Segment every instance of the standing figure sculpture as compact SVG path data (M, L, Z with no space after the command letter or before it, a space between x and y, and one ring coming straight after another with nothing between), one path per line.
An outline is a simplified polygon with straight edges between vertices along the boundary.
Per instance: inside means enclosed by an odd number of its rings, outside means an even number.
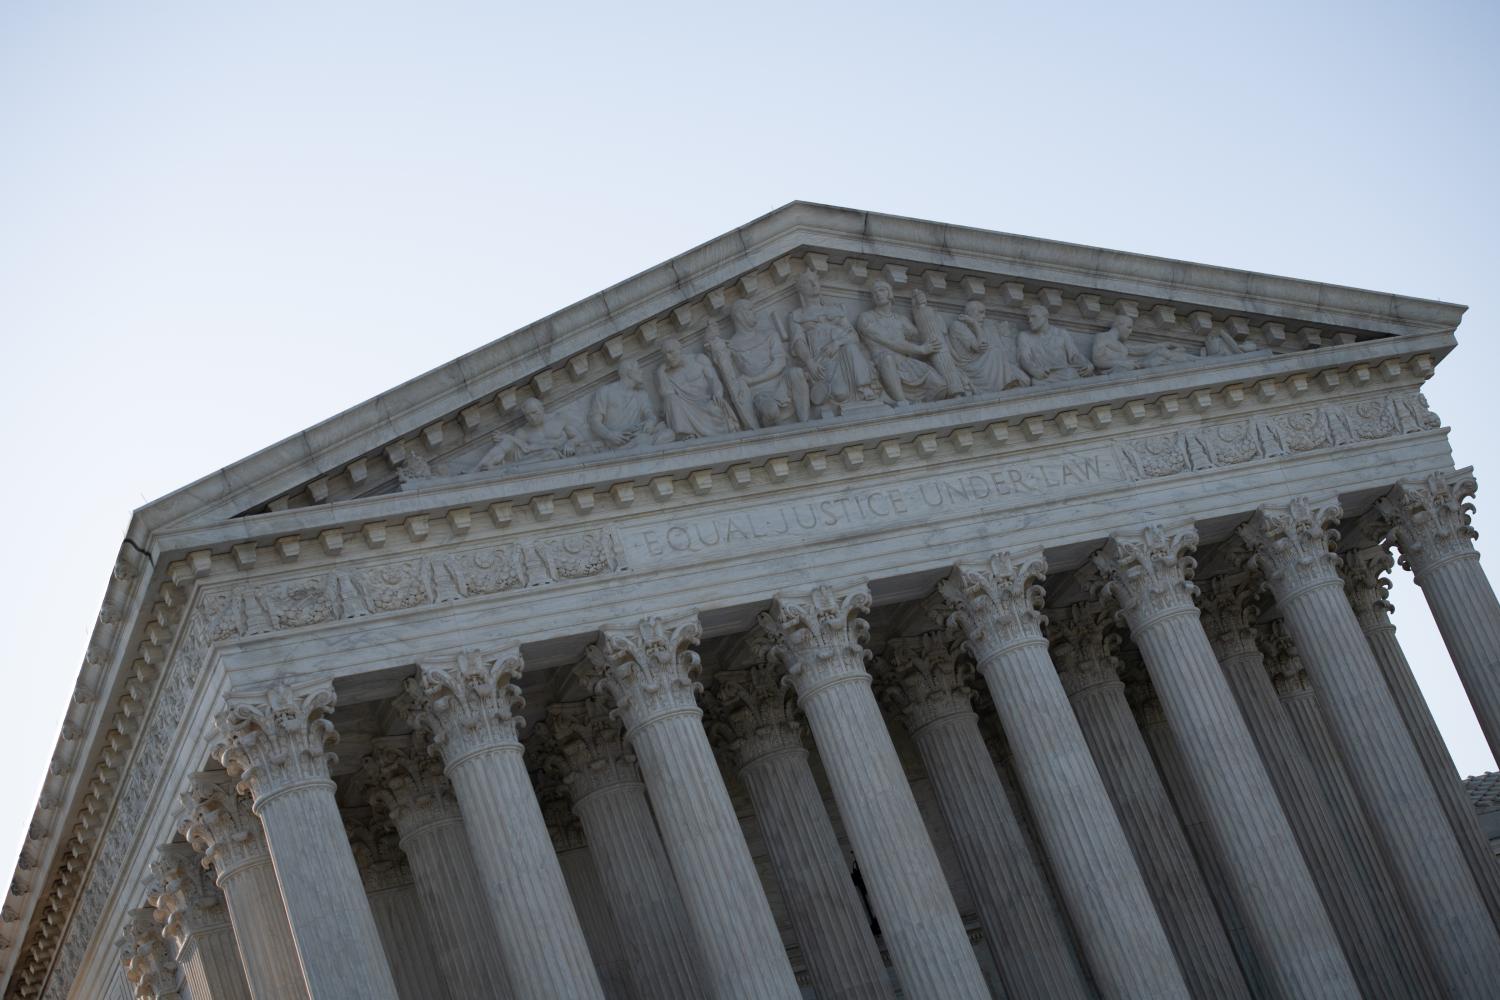
M632 358L627 358L619 364L617 381L597 389L591 400L588 418L589 428L605 448L618 449L670 442L675 436L673 430L662 422L644 385L644 377L638 362Z
M1027 310L1028 328L1020 333L1018 339L1018 354L1020 365L1034 382L1069 380L1093 374L1094 368L1078 349L1067 331L1050 323L1050 315L1046 306L1037 303Z
M982 300L974 299L967 302L961 315L949 325L948 338L955 362L978 393L998 392L1006 388L1029 384L1030 379L1008 355L1005 344L1005 335L994 323L986 318L986 307Z
M730 433L740 429L740 423L725 395L724 386L708 360L700 354L688 355L677 338L668 336L661 341L663 363L656 373L658 387L667 424L680 438L703 438Z
M1180 348L1168 345L1141 345L1128 342L1134 328L1134 319L1128 313L1117 313L1109 329L1095 335L1091 353L1093 367L1101 374L1168 365L1188 361L1190 356Z
M824 416L853 403L879 401L881 394L878 376L856 332L841 308L823 302L820 282L815 272L807 270L797 280L799 304L788 317L790 329L790 349L810 375L810 402Z
M875 306L861 313L854 326L869 348L885 391L900 405L913 398L926 401L966 393L965 384L943 338L921 339L917 326L895 310L893 287L883 279L877 279L871 287Z
M719 336L717 323L711 321L706 346L717 367L741 422L748 427L767 427L793 421L807 421L810 415L810 389L807 374L802 368L792 363L779 332L762 322L746 299L740 299L731 306L730 315L733 332L727 341Z
M578 429L571 421L561 416L549 416L540 400L533 397L525 400L521 406L524 419L523 425L513 432L496 432L492 448L480 459L476 469L482 471L531 462L565 458L577 453L581 437Z

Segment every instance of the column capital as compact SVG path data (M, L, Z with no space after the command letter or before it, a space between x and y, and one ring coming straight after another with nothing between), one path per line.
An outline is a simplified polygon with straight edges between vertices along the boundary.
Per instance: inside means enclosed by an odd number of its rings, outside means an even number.
M185 842L160 846L150 866L151 875L147 883L147 898L165 932L181 948L192 934L228 927L229 919L223 896L202 864L198 852Z
M131 983L136 996L145 1000L181 1000L177 982L177 964L170 956L153 908L148 906L133 909L127 912L120 937L115 943L119 949L127 980Z
M413 724L430 732L448 771L479 753L504 749L520 750L519 729L525 724L520 712L525 704L516 681L525 669L516 647L507 647L491 652L467 649L449 658L420 663L418 676L406 684L409 710Z
M572 810L569 795L561 783L555 780L546 781L534 778L536 793L543 817L555 852L561 854L567 851L585 848L587 845L580 820Z
M672 619L651 616L629 626L607 626L600 629L600 642L587 648L589 667L581 676L596 694L608 696L625 725L628 734L647 724L685 713L700 714L696 696L703 689L697 678L702 665L694 649L701 637L701 626L695 612Z
M870 611L871 597L867 585L860 583L842 588L820 585L805 593L785 593L776 595L764 624L775 634L789 675L800 699L806 699L829 685L851 681L869 682L869 675L863 664L870 654L863 644L869 635L868 624L860 614Z
M877 664L876 679L881 701L890 708L900 711L908 729L914 734L931 723L958 715L973 715L973 679L976 667L964 648L962 637L952 630L942 629L890 640Z
M984 564L959 564L939 585L939 592L949 607L949 623L958 625L965 635L968 648L980 663L1016 645L1045 641L1041 630L1046 621L1040 610L1044 597L1042 583L1047 573L1046 561L1040 552L1015 554L1007 551L995 554Z
M743 768L760 759L788 750L803 751L803 726L798 718L795 699L780 666L780 652L773 632L761 625L746 635L743 655L736 660L734 669L720 670L715 676L715 684L710 696L714 734L733 754L738 767Z
M1467 555L1475 551L1472 544L1478 533L1472 526L1471 517L1476 507L1468 499L1477 494L1477 482L1469 470L1435 471L1419 481L1401 482L1377 503L1377 508L1400 550L1402 566L1419 575L1450 559Z
M373 813L340 811L350 846L366 894L409 885L413 879L406 857L399 845L400 836L394 824L385 816Z
M1333 498L1297 497L1284 505L1269 505L1259 508L1255 515L1237 529L1239 535L1252 549L1251 566L1263 575L1276 590L1278 602L1284 603L1308 587L1339 581L1337 570L1338 560L1333 548L1339 536L1335 526L1343 515L1342 506Z
M1388 616L1394 609L1387 596L1393 583L1388 575L1395 563L1390 551L1379 545L1368 545L1347 550L1342 555L1341 562L1345 591L1362 630L1367 633L1392 625Z
M179 828L190 845L204 855L202 865L213 865L219 882L243 868L270 861L261 821L254 813L249 798L238 792L235 783L222 774L200 773L190 777L189 788L179 799L184 815Z
M222 741L213 752L242 791L250 794L257 806L271 796L306 785L332 785L329 769L337 757L327 749L338 740L332 722L326 717L334 711L335 697L331 684L324 683L309 689L297 690L286 677L280 678L262 698L229 701L228 708L215 718Z
M1246 573L1216 576L1202 584L1199 604L1201 621L1216 656L1221 662L1237 656L1258 652L1258 633L1255 627L1260 611L1258 604L1261 585Z
M434 746L421 729L406 735L374 739L370 753L363 762L369 803L372 809L387 813L403 840L431 826L461 819L459 807Z
M1307 675L1291 635L1280 620L1272 622L1261 634L1260 647L1266 668L1272 679L1279 697L1286 698L1295 696L1311 691Z
M1120 660L1114 655L1121 642L1114 610L1101 601L1086 601L1053 611L1048 616L1048 631L1052 658L1067 693L1070 697L1092 688L1107 684L1120 682Z
M1115 534L1091 560L1102 579L1098 590L1118 603L1134 631L1143 628L1160 616L1195 609L1194 598L1198 590L1192 581L1197 561L1191 554L1198 545L1199 535L1192 525L1174 526L1155 524L1146 526L1136 532Z
M627 746L621 725L599 696L584 701L550 705L548 711L549 724L563 767L563 780L575 803L598 791L626 784L640 784L642 780L633 754Z

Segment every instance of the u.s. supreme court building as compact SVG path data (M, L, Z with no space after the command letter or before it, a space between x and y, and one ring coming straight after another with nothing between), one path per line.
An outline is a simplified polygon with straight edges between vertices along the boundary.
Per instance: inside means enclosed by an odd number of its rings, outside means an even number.
M6 1000L279 1000L1043 998L1492 998L1500 988L1500 874L1388 617L1389 574L1414 574L1492 748L1500 749L1500 607L1473 548L1471 470L1455 467L1445 429L1420 390L1453 347L1462 306L804 203L792 203L137 510L115 566L27 840L0 912L0 979Z

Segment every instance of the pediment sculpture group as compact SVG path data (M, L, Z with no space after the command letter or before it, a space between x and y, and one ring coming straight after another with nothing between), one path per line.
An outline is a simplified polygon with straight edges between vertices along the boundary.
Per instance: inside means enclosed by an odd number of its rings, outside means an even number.
M920 288L912 290L910 315L897 309L893 287L881 278L871 284L872 304L851 323L842 307L824 300L818 274L805 270L796 282L797 306L771 323L744 298L730 306L728 337L718 319L710 320L702 354L688 351L675 335L661 339L662 361L653 376L660 407L646 388L647 375L635 358L620 362L617 380L594 391L583 420L548 410L536 397L522 403L523 425L495 435L494 444L475 467L480 472L604 451L630 449L804 421L875 407L999 393L1008 389L1185 363L1197 358L1258 351L1217 328L1196 356L1177 346L1132 344L1133 316L1119 311L1108 329L1096 334L1087 357L1066 329L1052 323L1047 305L1032 304L1023 329L987 318L984 301L971 299L957 318L946 323Z

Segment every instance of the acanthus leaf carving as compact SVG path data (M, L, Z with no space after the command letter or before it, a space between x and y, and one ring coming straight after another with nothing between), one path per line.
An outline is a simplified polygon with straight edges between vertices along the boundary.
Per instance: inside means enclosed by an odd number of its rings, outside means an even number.
M448 770L479 753L496 750L520 750L519 729L526 723L520 713L525 703L516 681L525 670L519 651L512 647L494 651L464 650L447 659L421 662L418 677L408 680L406 688L410 718L414 726L428 731Z
M1202 587L1200 597L1200 619L1217 658L1221 661L1257 652L1258 633L1255 624L1260 614L1259 600L1262 587L1257 580L1246 574L1224 574L1207 581Z
M973 690L974 663L964 649L962 637L952 629L938 629L889 640L877 665L875 676L881 701L901 714L908 729L915 734L927 725L945 718L973 714Z
M980 665L1017 645L1045 642L1042 631L1046 621L1042 611L1047 564L1040 552L1016 554L1008 551L995 554L983 565L961 564L939 584L939 592L947 607L947 624L961 627L968 649Z
M1388 615L1394 608L1388 597L1392 582L1388 574L1394 565L1394 558L1385 547L1378 545L1368 545L1346 550L1340 559L1346 594L1363 631L1367 633L1392 626Z
M420 729L406 735L377 738L363 764L367 797L373 811L387 815L402 838L410 837L431 826L460 819L459 807L451 785L426 733Z
M1339 536L1334 526L1342 517L1342 507L1333 498L1314 498L1295 497L1286 505L1261 507L1251 519L1237 529L1239 535L1252 550L1251 566L1278 589L1278 600L1284 602L1304 588L1339 581L1338 572L1339 559L1333 550Z
M789 676L795 686L799 699L804 701L828 685L851 681L868 682L870 677L863 664L870 654L863 644L869 633L868 625L862 615L871 609L871 597L868 587L862 583L840 589L821 584L805 594L779 594L773 599L771 611L762 618L762 625L774 634Z
M1198 589L1192 581L1197 562L1190 553L1196 549L1199 537L1194 527L1151 524L1134 533L1114 535L1091 560L1100 577L1099 592L1117 602L1133 631L1138 631L1160 616L1197 609L1193 601Z
M160 846L151 864L146 896L166 934L175 940L180 949L190 935L228 926L229 918L223 896L210 876L201 865L198 853L189 844L176 843Z
M203 855L202 867L212 866L220 881L247 865L268 862L269 854L260 820L253 812L249 798L239 792L234 781L221 774L199 773L190 778L188 789L179 799L184 814L179 828L190 845Z
M563 765L563 780L575 803L594 792L624 784L641 783L634 753L629 750L620 724L598 696L580 702L554 703L548 707L549 726Z
M777 644L777 634L761 625L746 635L744 652L731 669L722 669L714 676L714 687L706 700L714 734L734 755L738 766L742 768L762 758L788 750L803 751L803 728L789 684L782 670L780 648Z
M1084 601L1049 613L1047 629L1052 657L1064 687L1070 696L1100 685L1119 682L1120 662L1115 653L1121 642L1114 611L1101 601Z
M606 695L629 734L646 724L681 713L700 713L696 698L702 687L697 679L702 663L693 648L701 639L701 627L695 613L672 619L652 615L630 626L607 626L600 629L600 642L587 648L588 666L580 676L596 694Z
M148 906L133 909L127 912L121 935L116 943L121 955L126 977L134 989L135 995L143 1000L180 1000L181 995L178 989L178 965L170 956L153 908Z
M338 739L329 717L336 703L332 685L325 683L301 692L283 675L262 698L233 700L214 720L222 741L213 752L242 790L252 796L258 807L267 797L305 784L331 784L330 769L337 757L327 749Z
M1437 471L1416 482L1402 482L1377 503L1377 509L1388 525L1389 533L1399 548L1402 566L1419 576L1450 559L1472 555L1475 551L1472 543L1479 535L1470 522L1476 506L1470 500L1477 492L1477 482L1468 471Z

